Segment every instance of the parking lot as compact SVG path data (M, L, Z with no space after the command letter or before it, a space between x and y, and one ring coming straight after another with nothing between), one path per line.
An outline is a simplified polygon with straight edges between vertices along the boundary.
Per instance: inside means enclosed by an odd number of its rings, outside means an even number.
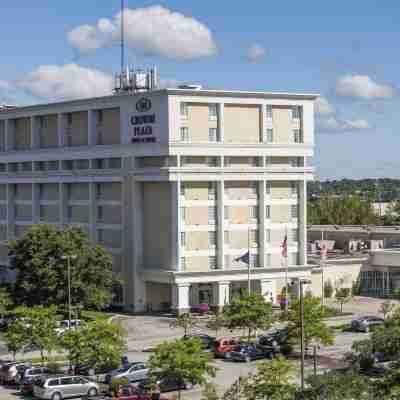
M114 322L121 324L127 331L128 335L127 340L128 350L127 354L130 361L146 361L152 353L145 351L165 340L171 340L182 336L182 329L171 329L169 325L172 319L167 316L134 316L132 317L122 317ZM318 352L317 364L319 372L334 368L341 367L344 354L350 350L353 342L368 337L368 334L362 333L337 331L334 344L326 348L321 348ZM245 376L256 370L257 362L244 363L221 360L215 360L215 365L218 369L216 376L213 380L220 394L224 393L240 376ZM349 321L356 316L364 314L376 314L382 301L377 299L359 298L345 306L346 311L354 312L354 315L330 320L328 325L340 325ZM5 400L22 398L15 389L0 387L0 399ZM182 399L201 400L201 390L198 386L188 391L183 392ZM313 374L313 359L306 359L306 374ZM221 335L233 335L229 332L221 332ZM170 398L173 393L165 396ZM207 333L206 329L200 330ZM293 361L299 363L298 359Z

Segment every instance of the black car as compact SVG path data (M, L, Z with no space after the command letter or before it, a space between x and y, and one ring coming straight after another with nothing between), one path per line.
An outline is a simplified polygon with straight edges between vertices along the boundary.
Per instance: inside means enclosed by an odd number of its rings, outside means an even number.
M281 328L283 329L278 329L271 332L270 333L260 337L259 340L259 344L263 346L269 346L277 348L286 342L289 336L289 329L287 328Z
M239 345L235 347L230 353L230 360L237 361L242 361L249 362L258 359L270 359L274 358L276 354L276 350L272 347L263 346L251 344L247 345Z
M162 393L175 391L182 390L186 390L190 388L190 387L194 385L189 385L175 377L165 377L159 379L159 384L160 390ZM144 391L145 392L150 391L151 387L150 379L147 379L142 381L138 384L138 388Z
M213 350L216 338L208 335L206 334L193 334L191 335L186 335L182 338L185 340L194 339L198 339L203 343L205 351L206 350Z

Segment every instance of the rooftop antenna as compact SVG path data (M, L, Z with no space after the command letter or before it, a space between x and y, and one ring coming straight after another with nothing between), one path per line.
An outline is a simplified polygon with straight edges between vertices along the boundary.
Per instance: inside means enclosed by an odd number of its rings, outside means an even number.
M125 48L124 40L124 36L125 32L124 27L124 0L121 0L121 75L124 71L124 67L125 63L124 58L124 46Z

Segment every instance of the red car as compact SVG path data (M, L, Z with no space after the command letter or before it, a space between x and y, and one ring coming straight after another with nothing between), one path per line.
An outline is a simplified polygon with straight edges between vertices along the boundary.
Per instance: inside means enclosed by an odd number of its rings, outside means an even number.
M220 358L229 358L229 354L234 348L235 347L240 344L240 341L232 338L233 339L222 339L215 341L214 348L214 353L215 357Z
M152 400L156 398L141 388L141 387L129 384L130 385L123 385L119 386L118 390L115 397L112 397L112 399L119 400ZM88 400L110 400L110 397L98 396L93 397L89 397ZM160 397L159 400L168 400Z

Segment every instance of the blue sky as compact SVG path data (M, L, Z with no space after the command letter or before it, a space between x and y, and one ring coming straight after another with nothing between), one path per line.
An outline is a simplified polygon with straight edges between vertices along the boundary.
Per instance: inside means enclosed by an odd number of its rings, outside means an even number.
M141 1L125 0L130 12L126 15L127 31L127 61L143 65L157 64L167 85L176 82L199 82L206 87L231 89L318 92L323 97L316 110L316 156L313 161L319 178L366 177L400 177L400 163L397 150L400 146L398 127L400 122L398 85L399 53L397 45L400 41L399 27L400 2L392 0L379 1L363 0L326 2L311 0L300 2L234 1ZM0 40L2 53L0 67L0 101L23 104L106 93L111 81L111 75L119 69L118 24L119 0L52 1L48 0L16 0L2 3L0 17Z

